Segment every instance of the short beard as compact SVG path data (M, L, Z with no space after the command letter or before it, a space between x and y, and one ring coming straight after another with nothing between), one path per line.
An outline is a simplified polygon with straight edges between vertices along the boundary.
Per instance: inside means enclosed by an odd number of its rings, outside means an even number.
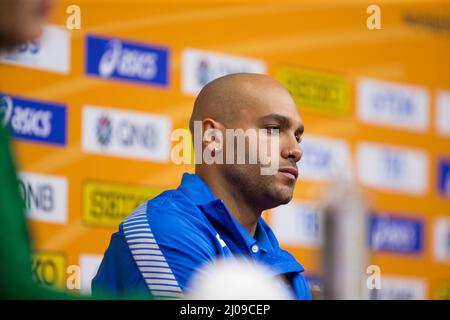
M229 185L235 188L235 192L242 194L257 207L262 211L270 209L291 202L293 195L293 191L285 192L280 188L273 188L274 175L260 175L260 167L256 165L236 165L240 167L225 171L225 178L229 183ZM252 179L256 175L261 179Z

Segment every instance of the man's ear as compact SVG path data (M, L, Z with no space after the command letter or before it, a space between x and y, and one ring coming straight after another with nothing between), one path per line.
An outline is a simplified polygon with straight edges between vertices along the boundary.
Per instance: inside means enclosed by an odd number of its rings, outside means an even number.
M214 150L218 151L222 149L223 139L223 131L222 133L223 125L213 119L209 118L202 119L202 133L203 131L202 143L204 147L208 147Z
M204 144L208 144L214 141L216 141L217 137L217 136L216 132L221 129L219 129L219 123L214 120L210 118L206 118L202 120L202 131L203 133L202 140Z

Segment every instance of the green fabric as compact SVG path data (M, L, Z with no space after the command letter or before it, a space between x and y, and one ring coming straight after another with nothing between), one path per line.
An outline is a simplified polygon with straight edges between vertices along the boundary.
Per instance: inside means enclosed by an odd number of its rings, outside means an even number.
M98 295L94 297L55 291L41 287L32 279L31 264L31 249L24 204L19 191L18 182L12 154L9 143L9 139L3 127L0 124L0 299L59 299L57 300L77 299L152 299L151 295L141 296L113 297L106 295Z
M40 287L33 281L31 273L31 250L23 201L20 195L15 168L10 149L9 140L3 127L0 126L0 263L0 297L4 299L63 299L72 297L72 295L55 293Z

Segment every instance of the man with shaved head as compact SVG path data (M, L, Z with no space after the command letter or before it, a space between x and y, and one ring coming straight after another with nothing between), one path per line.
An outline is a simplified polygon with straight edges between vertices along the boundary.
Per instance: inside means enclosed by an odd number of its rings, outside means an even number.
M296 106L288 91L278 82L265 75L242 73L224 76L209 83L202 89L196 99L190 121L195 151L195 174L184 173L180 186L176 189L166 191L137 208L119 227L119 231L113 235L98 272L92 282L93 292L104 291L120 294L127 292L138 293L149 292L156 297L171 298L184 297L191 289L189 281L196 271L205 265L224 258L239 258L266 265L272 272L268 277L274 276L283 280L284 289L297 299L311 299L310 290L302 274L303 268L290 253L280 248L274 233L261 217L263 211L288 203L292 198L298 172L296 164L303 155L299 145L304 128Z

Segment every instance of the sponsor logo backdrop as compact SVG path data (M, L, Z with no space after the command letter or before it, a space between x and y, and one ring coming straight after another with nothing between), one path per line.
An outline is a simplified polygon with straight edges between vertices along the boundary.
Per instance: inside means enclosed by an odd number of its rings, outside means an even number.
M383 291L368 293L372 299L398 298L419 299L448 297L450 274L450 77L448 62L450 51L448 37L425 28L420 31L405 23L403 16L411 11L438 16L450 8L434 5L382 5L382 29L371 31L366 28L365 5L316 7L312 4L282 5L241 1L236 4L193 2L169 6L153 1L128 3L124 0L105 5L92 1L80 1L82 29L70 31L65 28L67 1L59 1L41 40L30 42L0 59L0 121L11 133L20 171L20 188L26 204L36 252L33 258L33 275L45 286L64 287L67 266L79 265L81 269L81 291L87 292L112 234L120 221L140 203L166 189L177 187L183 172L193 170L193 165L176 165L170 162L170 135L173 129L186 128L196 94L205 83L226 73L253 72L268 74L282 82L295 98L306 126L303 146L305 153L293 202L264 215L279 236L281 244L292 252L304 266L313 287L320 285L318 259L322 242L322 219L317 207L321 190L337 175L353 173L372 196L369 244L373 254L371 263L379 265L386 278Z

